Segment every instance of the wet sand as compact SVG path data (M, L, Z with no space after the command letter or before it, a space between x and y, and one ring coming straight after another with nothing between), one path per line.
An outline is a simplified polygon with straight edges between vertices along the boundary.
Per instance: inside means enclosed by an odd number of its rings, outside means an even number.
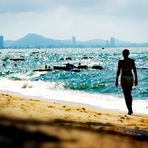
M148 115L136 114L131 115L126 115L126 113L100 109L90 106L66 103L50 102L50 101L31 99L33 98L25 98L18 96L1 92L0 97L0 147L6 146L10 146L27 148L28 146L32 148L37 147L45 147L73 148L95 148L99 147L104 148L113 148L117 147L124 148L146 148L148 145Z

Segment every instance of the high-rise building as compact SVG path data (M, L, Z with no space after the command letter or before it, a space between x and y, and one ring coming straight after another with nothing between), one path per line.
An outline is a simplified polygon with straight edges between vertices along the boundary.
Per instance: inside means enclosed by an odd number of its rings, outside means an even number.
M115 47L116 43L116 41L114 37L111 37L110 40L110 47Z
M4 40L3 42L3 36L0 36L0 49L4 48L4 42L3 44Z
M107 39L105 45L107 47L109 47L109 41Z
M72 38L72 46L75 47L76 45L76 37L74 35Z

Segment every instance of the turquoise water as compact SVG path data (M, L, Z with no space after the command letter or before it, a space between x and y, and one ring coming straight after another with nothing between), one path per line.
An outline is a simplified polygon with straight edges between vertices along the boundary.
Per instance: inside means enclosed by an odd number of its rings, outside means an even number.
M48 86L48 89L55 90L76 91L80 91L89 93L100 94L104 94L112 96L123 97L122 94L121 87L116 88L114 84L115 82L116 73L118 60L122 58L122 49L113 49L109 48L103 49L99 48L95 49L78 49L72 48L70 49L16 49L9 49L1 50L0 59L0 67L1 89L8 90L1 85L8 80L20 82L20 81L49 83L53 85ZM130 57L135 59L138 75L139 82L138 86L133 88L133 95L135 99L146 100L148 99L148 48L131 48L130 51L131 52ZM90 68L86 69L82 69L80 72L62 71L55 70L46 72L33 72L33 69L40 68L44 68L45 65L52 66L62 66L68 62L76 66L80 63L89 66ZM101 70L93 69L91 68L94 65L100 65L105 69ZM19 61L15 61L9 60L12 58L23 58L26 60ZM66 60L67 57L71 57L71 60ZM8 86L13 84L7 83ZM40 87L45 87L43 86L37 86Z

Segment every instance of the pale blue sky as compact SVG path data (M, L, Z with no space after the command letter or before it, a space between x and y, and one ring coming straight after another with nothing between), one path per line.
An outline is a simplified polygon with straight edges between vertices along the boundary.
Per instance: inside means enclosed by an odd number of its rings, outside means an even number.
M73 35L79 40L86 40L93 39L97 38L108 39L112 36L125 41L140 42L148 42L148 0L0 0L0 34L4 35L5 39L10 39L15 40L26 35L28 33L35 33L40 34L49 38L62 39L70 39Z

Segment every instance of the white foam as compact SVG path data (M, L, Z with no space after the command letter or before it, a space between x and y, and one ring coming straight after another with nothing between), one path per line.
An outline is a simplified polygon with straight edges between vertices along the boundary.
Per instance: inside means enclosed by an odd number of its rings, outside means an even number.
M118 98L118 97L101 94L93 94L80 91L78 91L64 90L63 83L59 84L59 83L52 82L54 83L49 82L37 81L18 81L10 80L5 78L1 78L0 81L1 82L0 89L2 91L4 91L16 93L25 96L34 97L38 99L52 100L59 101L63 101L77 103L90 105L94 106L108 109L112 109L124 111L127 111L127 109L123 98ZM134 112L148 114L148 100L134 100L133 103Z
M23 80L30 80L30 72L26 73L14 73L7 76L7 78L11 78L10 79L13 77L19 78ZM38 77L42 74L47 73L45 72L34 72L32 76L31 77L31 78Z

